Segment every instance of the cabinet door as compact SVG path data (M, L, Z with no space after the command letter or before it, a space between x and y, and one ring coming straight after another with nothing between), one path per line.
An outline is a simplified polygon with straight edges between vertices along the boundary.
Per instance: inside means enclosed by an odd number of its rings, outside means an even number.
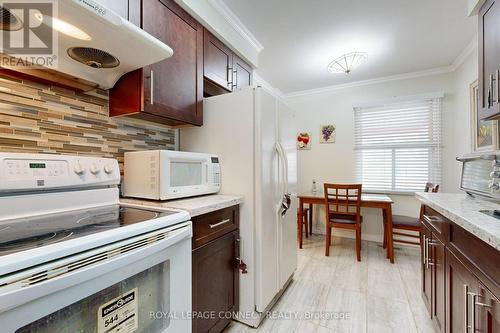
M447 332L452 333L466 333L473 332L471 329L473 322L471 314L473 314L473 308L471 302L472 296L478 289L479 284L474 275L448 250L446 251L447 271L447 305L448 309Z
M100 4L116 13L117 14L128 20L129 18L129 0L99 0L99 4Z
M478 111L481 119L499 116L500 88L499 82L500 76L500 43L500 4L495 0L488 0L482 7L479 13L479 100Z
M171 0L152 0L143 2L143 29L171 47L174 51L173 56L165 60L148 67L144 71L144 111L158 117L162 117L197 125L202 125L202 109L203 87L202 77L203 55L203 31L202 26Z
M433 320L440 332L445 332L446 318L446 293L445 284L446 280L445 251L445 247L443 243L433 235L428 245L429 256L430 260L429 265L431 269L432 281L432 316Z
M493 333L500 332L500 302L487 288L480 284L479 288L478 293L475 299L475 307L477 322L475 329L478 332L489 333Z
M204 76L228 91L232 91L233 81L233 58L232 51L221 42L206 29L204 31Z
M239 273L236 259L239 255L239 243L237 240L239 231L234 231L194 250L192 264L193 262L193 311L196 313L207 311L216 314L211 318L199 318L193 319L193 333L208 332L221 332L225 326L227 326L231 320L230 316L224 317L227 312L238 311L239 279Z
M427 308L429 313L432 317L432 271L431 267L428 262L429 255L428 250L429 248L428 243L432 238L430 230L424 225L423 226L421 245L422 267L422 297L425 304Z
M233 74L234 72L233 81L233 92L241 89L244 87L252 85L253 73L251 66L235 55L233 58Z

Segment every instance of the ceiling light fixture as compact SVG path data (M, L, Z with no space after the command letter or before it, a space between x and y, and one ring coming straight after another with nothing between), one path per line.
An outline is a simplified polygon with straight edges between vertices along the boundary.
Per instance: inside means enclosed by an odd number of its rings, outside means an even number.
M37 13L33 16L39 21L50 26L55 30L68 36L78 39L86 41L90 41L92 39L87 33L73 25L67 22L53 17L49 19L45 17L41 13Z
M365 62L367 58L367 53L363 52L353 52L342 55L331 62L328 66L328 71L331 73L341 73L350 74L352 70L353 70Z

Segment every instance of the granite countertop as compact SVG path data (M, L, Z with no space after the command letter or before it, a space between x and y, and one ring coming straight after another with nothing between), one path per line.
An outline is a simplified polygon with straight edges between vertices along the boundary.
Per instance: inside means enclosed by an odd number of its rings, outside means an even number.
M175 200L163 201L129 198L121 198L119 202L147 207L158 208L173 209L186 211L193 217L221 209L240 204L243 202L243 198L239 196L215 194L213 195L208 195L196 197Z
M500 220L480 212L480 210L500 210L500 204L480 198L470 196L466 194L448 193L428 193L420 192L415 194L419 200L466 230L476 236L496 249L500 251Z

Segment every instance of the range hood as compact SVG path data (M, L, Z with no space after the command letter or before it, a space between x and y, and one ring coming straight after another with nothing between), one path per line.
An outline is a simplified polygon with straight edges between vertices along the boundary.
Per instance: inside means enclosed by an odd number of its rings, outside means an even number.
M54 70L85 81L94 83L104 89L112 88L121 76L132 71L160 61L172 56L173 51L170 47L115 13L96 2L91 0L60 0L54 3L58 5L57 12L54 18L46 18L38 12L33 19L37 19L44 24L53 26L56 32L58 54L56 67L46 67L50 70ZM19 24L24 24L19 17L12 15L12 22ZM2 16L11 15L5 8L1 8ZM14 30L2 25L0 29ZM5 53L13 58L17 55Z

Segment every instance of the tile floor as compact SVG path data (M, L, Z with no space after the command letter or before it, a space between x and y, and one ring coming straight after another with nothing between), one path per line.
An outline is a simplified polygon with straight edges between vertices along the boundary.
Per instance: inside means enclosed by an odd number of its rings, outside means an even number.
M253 329L239 323L233 322L224 333L277 332L331 333L364 332L375 333L396 332L400 333L413 332L435 332L420 294L420 255L418 249L408 248L399 248L395 250L396 262L393 266L385 258L385 252L379 244L363 241L361 264L355 260L355 248L353 240L336 238L330 252L330 257L324 257L324 237L317 235L305 240L303 249L298 251L298 268L293 282L272 310L287 315L291 313L306 314L313 313L315 318L305 318L283 319L266 318L258 329ZM344 319L338 319L342 314L347 315Z

